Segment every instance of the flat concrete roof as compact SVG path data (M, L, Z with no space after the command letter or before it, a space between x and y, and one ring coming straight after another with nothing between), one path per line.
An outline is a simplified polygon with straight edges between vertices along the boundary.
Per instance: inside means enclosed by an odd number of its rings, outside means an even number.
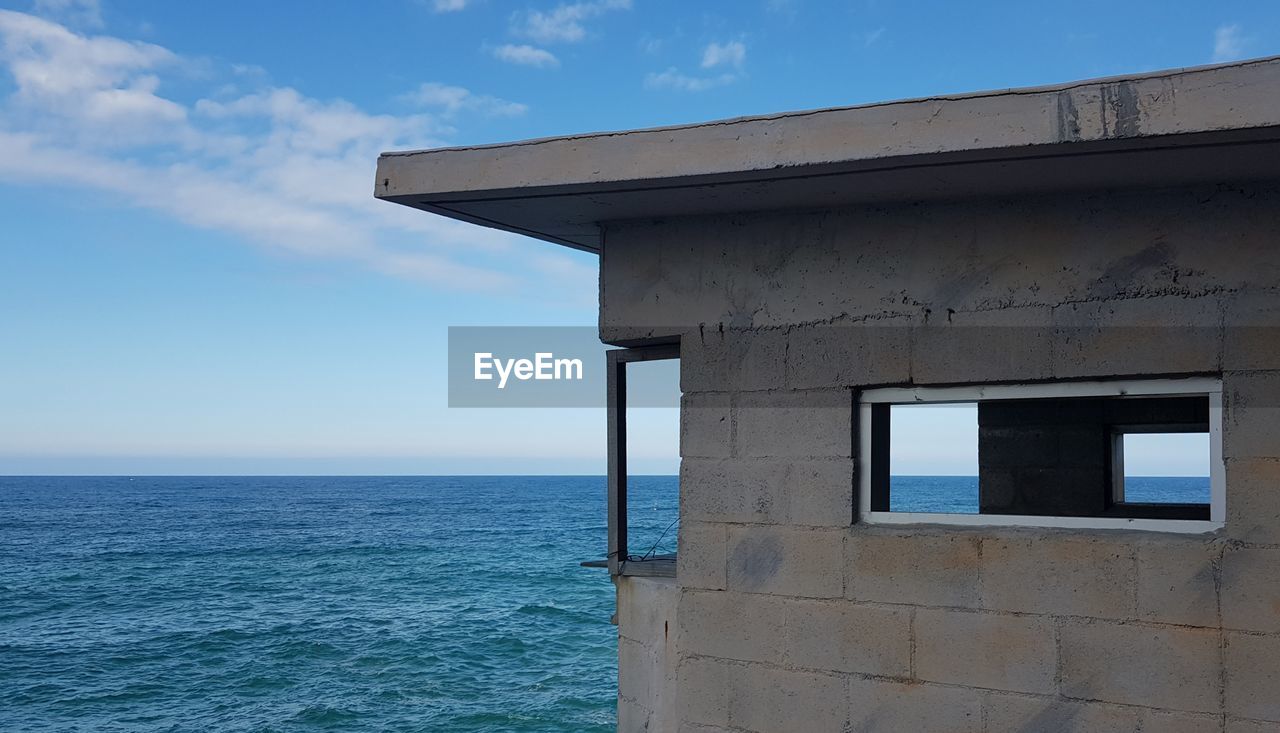
M598 252L603 222L717 213L814 208L852 204L1251 180L1280 178L1280 60L1280 56L1233 63L1043 86L749 117L680 126L564 136L490 145L383 153L377 162L376 197L452 218L514 232L579 249Z

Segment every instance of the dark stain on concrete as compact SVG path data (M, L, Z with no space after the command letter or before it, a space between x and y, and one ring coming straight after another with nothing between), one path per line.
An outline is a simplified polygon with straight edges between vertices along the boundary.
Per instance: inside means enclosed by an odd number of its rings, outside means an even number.
M736 571L735 575L742 578L748 586L754 587L772 578L781 567L783 558L782 548L776 537L769 535L746 538L735 548L731 561Z
M1078 111L1075 106L1070 90L1059 92L1057 96L1057 116L1058 138L1060 142L1075 142L1081 139Z
M1126 82L1101 86L1102 115L1104 131L1108 137L1133 137L1139 135L1139 122L1140 114L1137 94L1132 84Z
M1121 291L1131 286L1140 273L1169 266L1173 253L1169 245L1162 241L1158 241L1133 254L1118 260L1105 270L1098 279L1099 285L1110 285Z

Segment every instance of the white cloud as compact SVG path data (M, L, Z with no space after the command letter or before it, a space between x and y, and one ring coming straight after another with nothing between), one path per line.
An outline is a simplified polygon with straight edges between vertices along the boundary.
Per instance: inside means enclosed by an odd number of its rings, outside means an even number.
M160 82L155 73L177 65L177 56L159 46L107 37L85 37L53 22L35 16L0 10L0 57L17 86L4 111L10 124L39 121L51 133L60 133L80 142L114 146L178 134L187 111L181 106L156 94Z
M689 92L698 92L733 83L738 78L732 74L723 74L718 76L700 77L689 76L682 73L676 68L672 67L661 73L651 73L646 76L644 83L646 88L656 90L673 90Z
M31 11L37 15L98 29L103 26L103 22L99 0L35 0Z
M631 0L590 0L571 4L562 4L547 12L537 11L517 12L512 18L513 32L545 44L560 42L578 42L585 38L586 32L583 21L613 10L622 10L631 8Z
M455 12L464 10L469 3L469 0L433 0L433 10L438 13Z
M741 68L746 58L746 47L741 41L733 41L723 44L712 42L705 48L701 65L705 70L721 66L730 66L734 68Z
M513 237L374 200L372 193L375 162L379 151L447 145L456 120L467 114L516 114L524 106L441 84L425 84L413 93L425 110L409 115L375 114L344 101L311 99L296 89L266 87L247 93L211 94L189 105L163 96L165 74L183 66L184 60L162 47L106 36L84 36L36 16L0 10L0 72L13 76L13 91L0 98L0 179L19 185L34 185L94 193L130 206L156 211L192 226L220 231L292 256L338 258L378 272L451 288L505 290L532 284L526 272L534 271L521 248L512 248ZM539 252L538 268L543 259L560 253ZM210 90L218 90L219 80L210 78Z
M559 59L547 50L528 45L520 45L506 44L493 49L493 55L500 60L510 63L542 68L559 66Z
M488 116L519 116L528 111L527 105L511 102L487 95L477 95L462 87L447 85L435 82L422 83L416 90L402 96L405 100L424 108L433 108L450 117L464 110L474 111Z
M1214 46L1212 60L1216 62L1226 62L1240 59L1245 56L1246 41L1242 36L1242 27L1238 24L1225 24L1218 27L1214 33Z

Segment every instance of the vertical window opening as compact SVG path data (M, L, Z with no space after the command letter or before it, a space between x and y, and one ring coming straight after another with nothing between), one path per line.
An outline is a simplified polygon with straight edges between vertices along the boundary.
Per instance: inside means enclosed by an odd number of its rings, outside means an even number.
M678 408L661 409L660 405L678 405L678 343L607 351L608 490L608 567L612 575L652 575L675 576L675 540L678 529L678 479L675 475L645 473L661 466L664 441L673 456L666 459L674 472L674 461L678 461Z

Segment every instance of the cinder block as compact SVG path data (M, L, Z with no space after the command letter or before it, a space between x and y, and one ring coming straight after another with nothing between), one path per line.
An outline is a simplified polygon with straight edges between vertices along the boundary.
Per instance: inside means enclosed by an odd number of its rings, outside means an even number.
M785 658L788 666L795 667L905 678L910 675L911 642L910 629L910 613L909 609L861 605L842 600L830 601L788 601L785 606Z
M681 466L681 489L682 520L745 523L785 523L808 526L848 527L853 521L853 461L845 458L819 460L757 459L740 458L736 459L683 459Z
M1056 648L1052 621L1045 618L965 611L917 609L915 621L915 674L921 680L1000 690L1048 694L1055 692Z
M1174 712L1157 710L1145 710L1142 715L1143 723L1142 730L1147 733L1216 733L1222 730L1223 722L1223 717L1219 715Z
M1268 633L1280 633L1280 549L1229 548L1224 554L1222 562L1221 596L1223 625L1227 628Z
M852 393L847 390L822 390L818 391L792 392L746 393L739 395L736 410L737 454L747 457L788 457L792 458L829 457L852 457Z
M681 659L677 668L676 706L678 719L683 722L727 727L729 720L730 665L721 660L702 657Z
M1066 533L1049 533L1043 535L984 539L982 543L982 563L980 582L982 606L988 609L1058 615L1073 615L1120 619L1132 618L1135 604L1134 551L1131 543L1120 540L1074 536Z
M1250 458L1280 458L1280 371L1260 372L1226 372L1223 376L1223 408L1223 451L1225 459Z
M834 530L755 526L741 527L730 527L728 546L728 587L734 591L816 598L838 598L843 593L842 563L842 533Z
M982 729L980 692L975 689L948 687L916 683L900 683L871 679L851 678L849 682L850 715L853 730L862 733L976 733Z
M879 529L861 528L847 537L845 571L846 597L854 600L934 606L974 607L978 606L979 538L971 534L922 530L915 533L893 533Z
M732 447L732 431L730 395L726 393L693 393L683 395L680 418L680 455L685 458L707 457L718 458L731 456Z
M910 319L890 319L866 323L801 327L792 330L788 336L787 355L787 386L798 389L905 383L911 379L910 362L911 346Z
M752 391L782 389L785 385L786 336L781 329L709 329L687 334L681 339L681 390L686 393L710 391Z
M1219 633L1215 630L1094 622L1067 622L1060 628L1061 662L1061 693L1068 697L1191 712L1219 713L1220 691Z
M785 491L787 508L786 519L790 524L816 526L847 527L853 523L854 467L852 459L797 461L791 465L788 472Z
M1226 639L1226 710L1229 715L1280 723L1280 637L1228 633Z
M686 459L681 462L680 496L681 520L722 522L767 523L784 521L786 512L788 463L779 460L759 459Z
M1280 544L1280 459L1233 459L1226 462L1227 507L1226 533L1231 537L1242 541L1263 544Z
M621 733L650 733L652 729L650 728L651 711L641 705L637 702L620 696L617 701L617 730Z
M911 368L912 380L917 384L1042 380L1053 377L1053 330L1052 309L1045 307L1019 307L935 315L928 324L913 329L912 361Z
M614 579L616 590L616 603L619 635L646 644L660 643L673 626L674 616L679 600L679 588L675 580L670 578L622 576Z
M651 649L640 643L626 638L618 638L618 693L621 699L628 699L646 711L650 709L644 702L651 701L661 688L660 678L655 682L655 674L660 676L661 672Z
M712 591L691 591L683 591L677 615L679 628L678 647L684 654L701 655L737 660L781 662L783 655L783 628L784 612L782 600L768 596Z
M1141 730L1140 712L1133 708L1105 704L1065 701L1060 699L992 693L985 700L986 730L992 733L1137 733ZM1166 733L1161 727L1151 730Z
M1200 373L1220 371L1221 366L1222 334L1219 302L1213 298L1189 299L1176 296L1142 297L1061 305L1054 310L1054 375L1058 378L1098 377L1123 375Z
M679 527L677 561L677 580L681 588L699 588L717 590L725 590L727 582L727 527L722 524L713 524L689 521L683 521Z
M765 733L793 733L797 731L843 731L847 723L848 710L843 679L838 677L814 673L791 671L758 665L734 666L731 671L732 687L730 691L730 722L732 726Z
M712 726L693 723L680 723L678 729L678 733L735 733L732 729L716 726Z
M1241 720L1228 720L1225 729L1225 733L1280 733L1280 723L1259 721Z
M1280 290L1273 288L1255 288L1236 293L1224 300L1224 323L1223 368L1228 371L1249 370L1280 370Z
M1180 539L1145 543L1138 546L1137 594L1138 618L1149 621L1193 626L1214 627L1218 625L1218 601L1215 575L1217 562L1221 554L1221 547L1219 543Z

